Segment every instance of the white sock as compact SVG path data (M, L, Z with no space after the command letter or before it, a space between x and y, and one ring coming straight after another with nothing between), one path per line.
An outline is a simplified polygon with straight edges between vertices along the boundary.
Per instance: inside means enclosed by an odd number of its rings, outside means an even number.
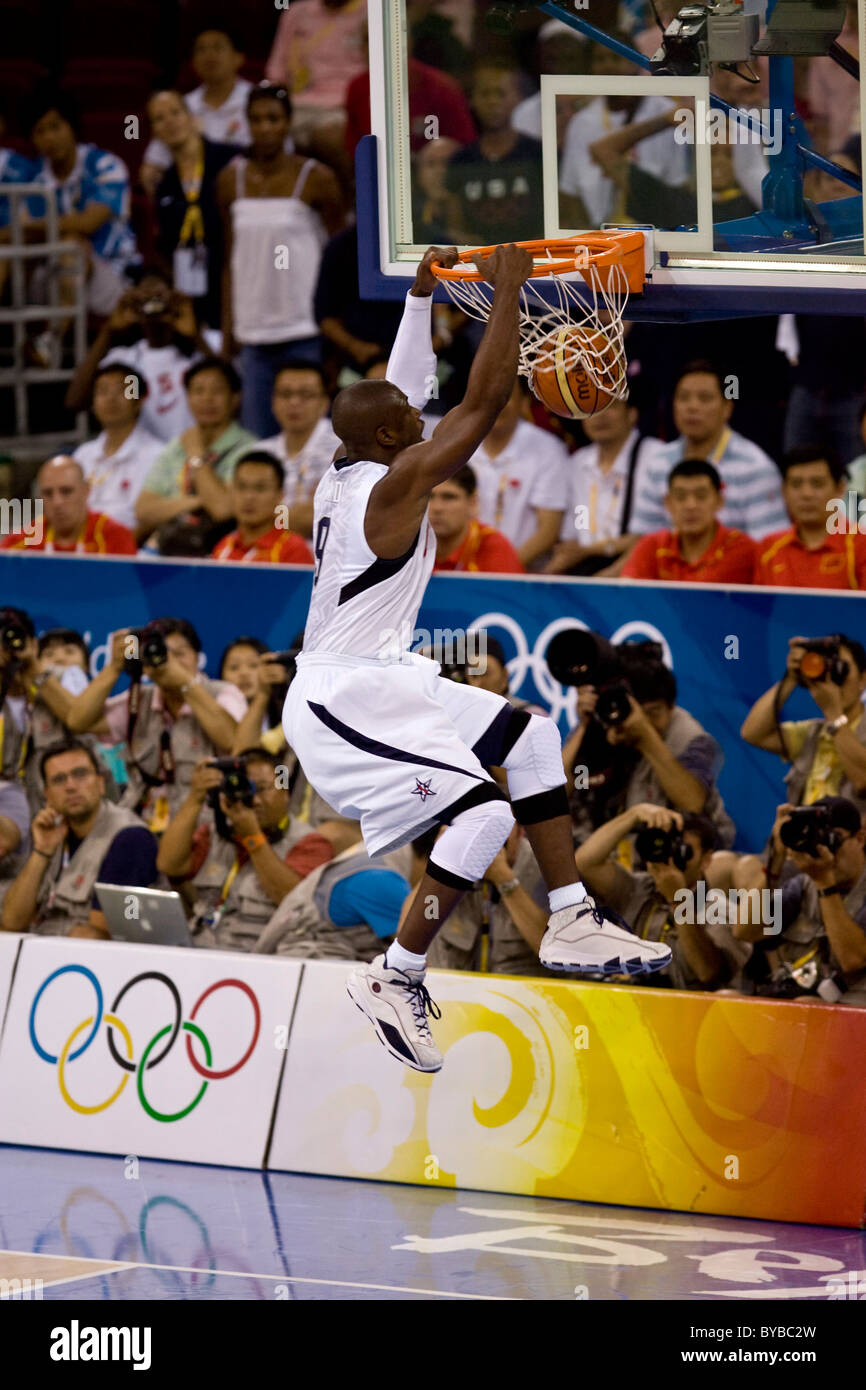
M422 971L426 969L426 954L418 955L405 950L396 940L388 947L385 958L385 968L395 969L403 971Z
M588 896L582 883L576 882L571 884L548 892L549 903L551 914L564 908L579 904Z

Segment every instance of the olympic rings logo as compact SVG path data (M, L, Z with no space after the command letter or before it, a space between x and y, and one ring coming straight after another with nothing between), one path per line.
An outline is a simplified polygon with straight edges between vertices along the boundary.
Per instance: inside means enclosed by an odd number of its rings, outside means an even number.
M553 637L567 629L589 630L586 623L572 616L556 618L546 625L538 635L531 651L523 628L511 615L488 611L467 625L470 631L500 628L509 634L516 646L516 655L507 664L511 694L519 694L523 681L530 675L537 691L549 708L550 717L558 724L564 714L568 728L575 726L577 716L577 689L563 687L555 681L544 659L544 655ZM650 622L636 619L621 625L607 640L614 645L631 640L655 640L662 645L664 663L672 669L673 663L670 647L661 631Z
M260 1034L261 1012L256 995L246 983L236 978L228 978L215 982L205 989L191 1010L190 1020L182 1020L182 1005L177 987L169 977L159 972L144 972L130 979L118 992L108 1011L104 1011L103 992L97 976L83 965L73 964L58 968L45 979L35 995L29 1017L29 1035L33 1048L46 1063L57 1064L60 1092L67 1105L79 1114L88 1115L105 1111L119 1098L133 1074L141 1106L152 1119L165 1123L175 1122L190 1114L200 1103L211 1081L227 1078L240 1070L250 1058ZM237 988L251 1001L254 1015L253 1035L245 1052L232 1066L219 1070L213 1069L211 1045L205 1033L195 1020L202 1006L211 995L223 988ZM93 987L96 1007L92 1014L75 1027L58 1055L51 1054L39 1042L36 1032L36 1013L41 998L53 981L66 974L83 975ZM132 1040L128 1029L117 1012L122 1000L135 985L147 980L156 980L168 989L174 1008L174 1021L157 1031L145 1048L138 1063L134 1062ZM162 1113L152 1105L145 1092L145 1074L166 1059L181 1031L186 1033L186 1053L190 1065L203 1079L198 1091L188 1105L173 1113ZM68 1067L89 1048L104 1021L106 1028L108 1049L114 1062L124 1073L119 1084L106 1100L94 1105L83 1105L70 1094L66 1075ZM195 1055L193 1039L197 1040L204 1054L206 1066ZM75 1046L81 1034L87 1032L84 1040ZM120 1037L122 1052L118 1046L115 1030ZM155 1052L167 1034L167 1041Z

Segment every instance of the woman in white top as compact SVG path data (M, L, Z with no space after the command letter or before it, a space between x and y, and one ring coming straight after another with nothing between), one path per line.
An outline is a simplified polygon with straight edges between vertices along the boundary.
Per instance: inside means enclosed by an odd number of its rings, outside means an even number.
M220 173L216 190L224 220L226 247L223 292L224 351L229 354L239 346L243 381L242 423L262 438L278 431L270 408L275 371L290 361L319 362L322 346L313 312L313 300L324 241L343 226L342 198L335 174L323 164L283 151L293 112L287 89L264 83L255 88L248 99L247 116L252 142L248 158L240 155Z

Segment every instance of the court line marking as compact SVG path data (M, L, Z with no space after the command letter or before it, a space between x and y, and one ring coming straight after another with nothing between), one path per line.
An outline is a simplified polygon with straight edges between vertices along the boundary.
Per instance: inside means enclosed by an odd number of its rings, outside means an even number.
M508 1296L465 1293L401 1286L393 1286L361 1282L259 1273L252 1271L211 1270L202 1268L138 1262L129 1262L107 1272L103 1267L92 1275L82 1274L80 1278L91 1278L103 1274L107 1277L115 1273L125 1272L131 1269L149 1269L188 1273L200 1275L208 1274L248 1279L271 1280L278 1283L291 1283L320 1285L330 1287L346 1287L430 1295L436 1297L481 1301L522 1301ZM79 1260L104 1266L105 1261L94 1257L74 1257L57 1255L52 1258L75 1258ZM32 1251L8 1250L1 1253L34 1256ZM60 1282L75 1282L73 1277Z

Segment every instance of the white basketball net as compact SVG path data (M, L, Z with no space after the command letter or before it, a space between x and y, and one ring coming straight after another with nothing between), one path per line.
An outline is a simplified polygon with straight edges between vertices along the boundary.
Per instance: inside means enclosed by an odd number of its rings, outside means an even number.
M551 304L537 291L535 278L528 280L520 292L520 355L518 372L531 381L537 367L554 367L554 350L561 352L560 365L567 371L581 367L599 390L609 393L615 399L623 399L626 393L626 363L622 319L628 298L628 282L625 267L615 264L604 269L605 284L598 270L589 262L588 267L589 285L583 275L570 279L558 274L538 278L545 286L555 286L556 300ZM471 317L486 322L493 306L494 286L478 279L446 279L441 282L456 305ZM564 328L581 328L580 339L557 343L557 333Z

